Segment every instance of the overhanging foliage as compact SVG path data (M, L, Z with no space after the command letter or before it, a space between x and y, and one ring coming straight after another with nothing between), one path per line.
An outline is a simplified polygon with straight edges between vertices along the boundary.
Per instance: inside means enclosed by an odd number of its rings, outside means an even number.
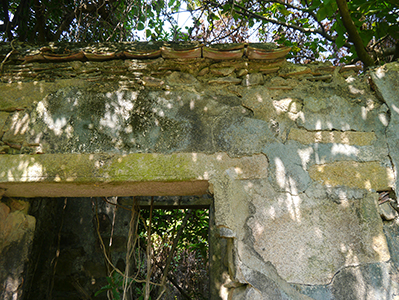
M361 60L366 66L399 58L399 6L397 0L374 0L370 1L358 0L345 1L337 0L242 0L235 1L227 0L151 0L147 1L117 0L78 1L66 0L59 1L51 0L3 0L0 12L0 17L3 22L0 26L3 41L17 40L39 43L64 40L72 42L85 41L111 41L116 42L136 40L140 37L149 40L199 40L206 43L223 42L240 42L249 40L273 41L293 47L293 55L297 61L304 62L320 59L329 59L336 63ZM190 13L193 22L192 26L181 28L173 16L184 9Z

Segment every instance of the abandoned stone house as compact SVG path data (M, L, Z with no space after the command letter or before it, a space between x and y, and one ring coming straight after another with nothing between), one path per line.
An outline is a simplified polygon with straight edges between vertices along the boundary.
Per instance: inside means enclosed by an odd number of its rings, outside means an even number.
M133 44L116 45L75 45L63 44L41 47L1 44L0 124L0 292L2 299L32 299L32 273L46 261L50 270L54 269L54 259L37 261L38 254L47 252L46 239L35 246L34 235L48 225L39 220L40 210L46 210L45 218L61 219L55 212L57 199L72 198L71 219L65 226L92 226L90 202L80 199L94 197L181 196L213 207L212 226L215 232L213 240L218 245L210 257L212 268L209 299L399 299L399 225L396 193L399 156L399 64L395 62L372 69L361 75L355 66L336 67L326 64L295 65L285 61L286 49L252 49L250 45L229 45L213 48L190 44L182 47ZM63 266L65 278L73 275L77 268L92 279L97 267L83 259L84 254L70 255L80 260ZM95 299L93 290L81 283L71 287L76 292L70 298L53 295L52 299ZM43 198L46 207L37 207L33 214L31 199ZM50 231L41 235L59 235ZM83 245L78 252L87 252Z

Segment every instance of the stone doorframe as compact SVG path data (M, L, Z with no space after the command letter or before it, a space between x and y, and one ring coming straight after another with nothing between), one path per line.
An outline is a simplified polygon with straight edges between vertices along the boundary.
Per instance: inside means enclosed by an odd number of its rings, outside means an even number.
M32 155L3 155L0 167L0 195L9 197L77 197L114 196L144 196L201 195L208 192L214 194L215 221L220 237L226 239L228 274L220 274L218 286L220 299L227 299L230 292L236 294L240 290L246 294L252 289L256 291L250 279L261 274L273 282L288 295L298 293L292 287L278 276L273 266L253 257L247 257L251 252L245 241L245 226L249 213L250 206L247 200L246 181L267 178L268 161L264 154L238 158L232 158L222 152L210 155L197 153L155 154L138 153L125 155L105 154L54 154Z

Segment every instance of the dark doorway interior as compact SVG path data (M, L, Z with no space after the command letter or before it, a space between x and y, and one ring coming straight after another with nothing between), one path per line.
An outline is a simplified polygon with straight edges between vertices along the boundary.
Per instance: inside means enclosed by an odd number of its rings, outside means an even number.
M165 264L169 263L166 282L161 299L209 299L211 294L209 280L209 244L208 239L210 210L212 212L213 199L210 194L200 196L169 197L51 198L31 198L31 214L37 218L37 224L34 242L24 285L24 299L49 299L53 300L88 299L121 299L124 292L126 299L138 299L145 294L146 280L158 284L162 282ZM130 287L122 286L123 277L117 270L125 273L129 268ZM152 299L156 299L162 289L158 285L150 284ZM132 206L138 206L139 214L133 215L131 210ZM151 237L151 247L147 248L149 232ZM139 238L132 242L132 232ZM126 253L130 251L132 255L128 260ZM174 245L175 249L172 256L170 248ZM145 277L149 269L152 276ZM150 252L151 261L147 260ZM181 237L176 241L177 234Z

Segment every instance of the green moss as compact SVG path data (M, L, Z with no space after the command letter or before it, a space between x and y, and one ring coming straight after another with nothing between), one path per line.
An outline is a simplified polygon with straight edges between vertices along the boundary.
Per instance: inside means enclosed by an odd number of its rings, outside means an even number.
M277 45L274 43L249 43L249 46L257 49L270 50L277 49Z
M175 154L171 155L143 154L132 154L128 156L122 157L112 161L108 168L103 171L115 180L127 180L128 177L131 181L185 181L195 179L197 179L198 176L192 161L188 156Z

